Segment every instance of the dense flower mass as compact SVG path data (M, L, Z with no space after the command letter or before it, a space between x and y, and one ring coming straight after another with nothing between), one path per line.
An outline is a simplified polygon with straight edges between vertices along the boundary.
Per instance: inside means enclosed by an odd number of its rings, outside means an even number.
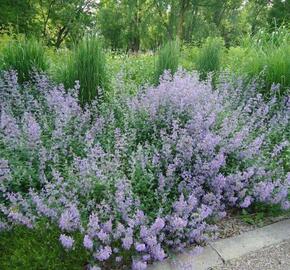
M33 85L19 86L15 72L5 73L0 81L1 120L0 125L0 219L0 229L7 229L14 224L22 224L33 228L38 221L43 219L58 226L60 231L59 241L67 251L75 246L74 232L83 234L83 246L92 256L91 269L105 269L128 262L128 253L132 269L146 269L150 262L163 260L171 249L181 251L190 244L201 245L212 235L216 227L207 222L210 217L223 218L230 207L246 208L257 202L280 204L286 208L290 207L287 198L290 181L290 175L283 161L283 151L289 144L286 137L289 126L290 110L289 98L281 101L273 99L266 102L261 95L255 93L255 84L245 86L242 82L232 82L224 77L214 90L209 82L200 82L197 75L179 71L173 78L166 73L157 87L148 87L134 97L124 97L103 107L93 105L81 109L77 99L79 85L67 91L61 86L54 85L45 76L37 75ZM277 142L271 139L276 133L286 138Z

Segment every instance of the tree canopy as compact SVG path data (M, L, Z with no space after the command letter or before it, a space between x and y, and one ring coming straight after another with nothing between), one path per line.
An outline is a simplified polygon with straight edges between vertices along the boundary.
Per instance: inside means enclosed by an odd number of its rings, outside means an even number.
M271 28L289 24L290 12L290 2L283 0L185 0L34 0L1 0L0 5L0 29L12 29L16 33L30 34L43 39L47 45L56 47L67 46L80 40L82 36L89 32L93 32L103 38L106 45L115 50L119 49L135 51L153 49L168 40L178 39L184 42L199 44L208 36L222 36L227 46L237 43L242 35L255 33L262 27Z

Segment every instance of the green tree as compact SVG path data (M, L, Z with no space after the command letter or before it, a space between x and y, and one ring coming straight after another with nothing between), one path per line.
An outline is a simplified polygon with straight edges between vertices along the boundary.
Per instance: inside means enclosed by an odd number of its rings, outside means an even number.
M95 16L95 10L98 4L97 1L91 0L37 0L36 5L39 12L39 22L41 26L41 32L43 37L46 41L48 45L51 45L57 47L58 49L65 40L74 41L78 41L84 34L88 28L92 28Z
M109 0L105 0L100 3L98 14L99 31L102 33L106 40L114 49L121 48L135 52L141 48L142 40L145 40L152 32L152 26L156 23L155 18L153 1L149 0L125 0L121 1Z
M241 6L243 2L242 0L227 0L223 1L217 0L159 0L160 1L155 0L155 5L163 25L164 25L168 36L172 40L176 35L181 40L188 42L190 42L198 37L206 38L209 35L215 35L224 34L226 39L226 32L229 28L228 25L230 24L234 25L232 29L238 24L238 14L239 16Z
M122 3L118 1L101 1L97 15L99 32L104 36L105 40L110 47L114 50L123 49L125 45L124 33L123 31L126 26L122 11Z
M23 33L27 34L31 33L34 29L33 28L33 18L35 14L35 8L33 4L33 1L29 0L0 0L0 29L6 29L12 27L18 33Z
M271 26L278 27L282 25L283 24L289 24L290 20L290 1L288 0L274 0L271 8L268 15L268 20Z

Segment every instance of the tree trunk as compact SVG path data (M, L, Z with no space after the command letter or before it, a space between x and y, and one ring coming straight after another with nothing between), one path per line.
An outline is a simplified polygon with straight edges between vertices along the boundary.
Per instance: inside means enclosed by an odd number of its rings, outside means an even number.
M178 23L177 30L177 36L181 39L179 40L183 40L184 36L184 28L185 18L186 12L189 7L190 1L188 0L181 0L180 2Z
M58 49L60 48L61 44L64 40L67 35L68 35L69 31L69 29L65 26L64 26L59 30L56 41L54 46Z

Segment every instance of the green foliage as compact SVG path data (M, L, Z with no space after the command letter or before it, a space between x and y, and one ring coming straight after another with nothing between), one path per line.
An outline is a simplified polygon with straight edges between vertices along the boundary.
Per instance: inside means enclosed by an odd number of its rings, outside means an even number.
M275 49L267 51L263 54L261 56L258 68L258 71L264 68L264 72L263 77L266 83L267 89L268 91L270 88L272 83L276 83L281 84L282 90L287 87L290 87L290 50L290 45L285 45L275 50Z
M28 152L26 147L22 147L21 149L15 149L15 151L4 151L6 150L4 146L1 141L0 145L0 149L2 156L6 158L13 157L13 164L18 168L13 171L13 179L15 179L11 185L12 188L16 191L24 192L24 193L29 191L30 186L36 189L40 188L39 180L37 176L37 171L39 168L39 159L34 155L30 152ZM29 168L25 168L24 164L28 164L27 163L31 164Z
M149 217L156 218L157 214L158 214L156 210L157 209L162 207L161 203L159 199L158 194L156 191L158 186L158 182L154 178L154 173L150 174L150 172L144 172L140 164L136 164L134 168L134 170L132 174L132 181L133 191L135 195L136 193L139 199L140 197L141 209L146 213L148 213ZM158 206L160 207L155 207Z
M208 38L200 51L199 56L198 56L196 65L197 69L200 74L201 79L206 79L208 74L208 73L212 73L215 75L220 70L221 62L221 58L223 47L223 42L221 38L210 38L212 37Z
M95 10L98 3L95 1L73 0L60 1L48 0L43 0L41 1L36 1L35 5L37 9L35 24L37 24L41 30L41 34L47 45L59 48L63 44L70 45L74 42L77 42L82 39L87 30L92 28L96 13L91 11Z
M18 34L17 36L14 32L12 27L7 28L9 29L0 29L0 57L1 59L3 55L3 51L9 44L11 42L14 40L23 38L23 34ZM1 62L0 64L2 64Z
M29 81L31 72L36 71L43 71L47 70L48 66L47 61L45 54L45 50L41 43L34 39L22 39L20 40L14 40L8 43L8 44L3 50L3 63L2 68L5 70L12 69L17 71L20 82Z
M290 213L290 211L288 210L282 210L280 206L276 205L267 205L260 203L255 203L251 208L247 209L243 209L240 214L240 217L243 222L253 225L264 226L266 221L276 217L280 217L284 216L285 217L289 217Z
M245 69L242 71L252 77L262 74L261 75L266 84L266 94L269 94L269 90L273 83L282 85L282 90L290 86L290 56L290 35L288 29L281 27L270 34L262 31L258 32L252 39L251 46L249 46L249 54L251 57L248 62L245 63Z
M271 148L266 150L269 153L265 153L265 157L266 155L269 160L271 160L271 169L273 170L277 168L277 163L278 165L277 158L272 158L272 154L274 150L274 146L282 142L285 142L289 140L290 136L290 125L289 123L287 127L282 133L281 131L273 130L269 136L269 139ZM290 172L290 144L286 146L281 150L279 155L282 162L279 163L279 167L284 169L289 172Z
M88 262L88 257L85 250L82 247L82 239L80 235L75 235L74 239L75 239L74 249L68 253L61 245L59 239L60 232L58 228L52 225L50 226L44 225L47 223L41 222L32 230L22 226L18 226L9 231L1 232L0 235L0 270L30 270L43 269L47 270L72 269L78 270L83 269Z
M23 34L36 36L43 39L46 45L58 48L65 46L71 46L74 42L78 42L85 34L98 31L104 39L106 45L110 46L113 50L120 49L127 52L154 49L167 40L172 40L177 37L183 42L191 44L200 45L208 36L221 36L227 47L237 45L241 36L247 34L253 35L261 28L266 28L271 32L275 27L289 24L290 5L289 1L273 0L269 6L269 1L217 0L211 0L205 5L203 0L157 0L145 0L141 1L131 0L116 1L112 0L93 1L83 0L43 0L39 1L25 0L1 0L0 5L0 31L11 27L16 34Z
M289 22L290 14L290 1L284 0L273 0L271 9L269 11L268 16L268 20L270 24L275 26L276 27L277 25L280 26L284 24L285 23Z
M105 55L102 49L101 43L97 38L92 37L83 39L74 49L72 53L68 57L67 62L63 67L59 80L64 83L65 87L70 88L74 87L75 81L80 81L80 88L79 99L82 104L90 103L96 96L99 100L101 98L103 93L101 93L100 89L106 93L108 89L108 80L106 66Z
M243 47L238 46L236 47L230 47L224 55L223 59L222 60L222 68L225 69L232 71L236 73L237 71L241 69L241 67L242 63L246 62L248 59L246 51L247 49Z
M38 27L33 23L36 12L36 7L33 2L34 1L28 0L0 0L0 28L6 29L11 28L17 33L25 33L27 34L35 31L36 33Z
M265 82L265 86L261 91L267 96L271 94L270 90L273 83L281 85L280 95L284 94L290 86L290 42L290 37L289 30L283 27L282 27L271 33L263 31L258 31L258 33L252 37L245 38L242 47L230 48L226 57L225 66L233 72L243 76L246 76L250 79L259 77L261 79Z
M116 54L111 52L107 54L108 68L108 72L111 78L114 92L109 92L115 96L119 94L124 95L125 93L131 95L136 94L140 87L144 85L152 82L154 77L154 67L155 55L147 53L145 54L120 54L122 53Z
M179 62L180 49L179 44L177 41L171 41L167 43L160 49L156 65L155 72L155 83L158 83L159 81L160 76L163 74L165 70L168 70L173 74L177 71Z
M180 64L182 67L183 68L187 70L191 70L196 69L196 66L197 58L199 54L199 48L196 46L192 46L185 44L183 44L181 49Z
M124 23L122 14L122 10L120 8L121 2L109 1L102 1L100 10L98 14L98 20L100 25L100 29L102 34L104 37L107 44L114 50L124 48L124 31L122 31L124 27ZM109 21L108 22L108 18L115 18Z
M150 0L137 1L133 0L118 1L112 0L104 0L99 3L97 15L98 28L103 36L107 45L111 47L114 50L120 49L127 52L130 51L136 52L140 50L156 48L165 38L166 34L162 25L158 11L156 8L157 2Z
M57 49L49 47L46 51L46 54L48 58L49 66L48 73L53 79L57 81L61 81L61 78L64 71L63 71L66 67L68 63L68 58L70 58L73 52L70 50L65 48L63 49Z
M289 30L284 26L282 26L278 28L275 28L273 32L269 29L265 28L259 29L255 35L251 36L250 35L243 37L242 44L243 47L247 48L251 48L261 50L269 49L273 48L277 48L290 42L290 35Z

